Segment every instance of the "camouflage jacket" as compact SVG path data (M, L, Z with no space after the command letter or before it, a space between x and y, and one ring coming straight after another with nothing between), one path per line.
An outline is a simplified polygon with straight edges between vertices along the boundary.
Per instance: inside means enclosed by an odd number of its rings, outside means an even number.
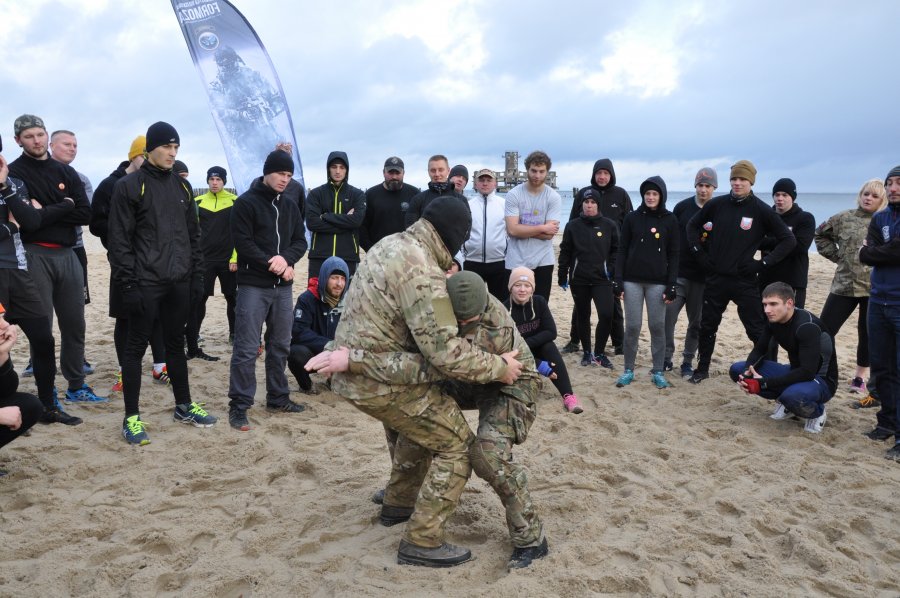
M385 382L365 375L364 353L418 353L445 378L457 379L475 383L487 383L499 379L507 368L500 356L488 353L457 336L458 326L447 291L445 272L452 265L452 258L431 224L421 219L405 231L391 236L372 247L363 260L345 297L345 306L333 345L351 347L349 372L334 374L332 388L336 393L350 400L358 400L400 392L426 393L428 383Z
M523 363L522 373L517 381L512 385L500 387L499 393L512 397L528 405L534 405L535 396L541 385L533 356L527 344L518 331L510 314L496 298L489 296L489 305L476 330L462 338L489 353L497 355L516 349L518 353L516 359ZM404 352L376 353L362 351L356 353L353 369L369 377L387 384L422 384L447 379L438 369L430 365L421 354Z
M830 292L837 295L855 297L869 297L871 267L861 264L857 253L865 240L872 214L858 208L836 214L818 226L815 232L814 240L819 254L837 264Z

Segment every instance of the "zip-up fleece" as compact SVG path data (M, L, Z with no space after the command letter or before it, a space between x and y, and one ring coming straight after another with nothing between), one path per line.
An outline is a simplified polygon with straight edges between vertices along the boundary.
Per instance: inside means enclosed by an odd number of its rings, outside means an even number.
M619 284L624 281L655 284L662 284L668 287L675 284L678 271L679 242L679 225L674 215L665 208L667 193L666 184L658 175L647 179L641 186L642 195L646 188L656 186L660 192L660 201L656 209L650 210L643 201L638 209L625 217L622 229L616 271L616 280Z
M206 262L214 262L237 261L231 234L230 222L231 212L237 196L224 189L218 193L208 192L195 198L197 205L201 234L201 248L203 252L203 257Z
M323 262L319 277L310 278L308 289L299 296L295 305L292 330L291 345L303 345L308 347L316 354L322 352L326 344L333 339L340 319L342 304L338 303L337 307L333 308L321 298L325 296L328 280L331 275L339 272L349 281L349 270L344 262L340 258L330 257ZM342 291L341 300L348 287L346 285Z
M329 154L326 167L337 160L341 160L347 165L347 177L340 183L328 182L312 190L307 199L306 212L306 223L312 234L311 246L309 252L309 259L324 259L330 256L339 256L347 262L359 262L359 232L365 218L366 208L366 200L364 191L349 185L349 161L345 152L336 151ZM352 209L354 214L348 214Z
M285 280L269 271L269 259L280 254L291 267L304 255L307 248L303 223L296 202L286 199L265 184L261 176L253 181L249 190L238 197L232 209L231 222L231 233L238 256L237 286L246 285L260 287L289 286L293 283Z
M505 221L505 199L493 192L487 196L480 194L467 198L472 215L472 226L469 237L463 248L464 260L482 263L492 263L505 261L508 239Z
M582 215L566 224L562 241L560 246L558 279L561 284L568 283L578 285L609 285L614 279L617 256L619 249L619 234L618 227L614 221L600 215L590 217Z

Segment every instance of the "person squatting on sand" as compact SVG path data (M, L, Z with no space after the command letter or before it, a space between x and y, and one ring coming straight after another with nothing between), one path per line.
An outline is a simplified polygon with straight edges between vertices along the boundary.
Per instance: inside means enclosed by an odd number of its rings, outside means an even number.
M666 209L667 190L664 180L658 176L651 176L639 186L643 204L626 216L622 228L615 272L615 294L624 299L625 319L624 358L624 371L616 383L616 387L624 387L633 381L637 349L644 307L646 303L651 341L652 365L650 372L652 382L660 390L671 386L664 376L665 346L665 325L666 305L675 300L679 252L679 225L674 215Z
M614 309L613 283L619 244L619 231L616 222L599 214L597 199L593 189L589 189L582 194L582 206L577 217L569 221L565 227L558 258L558 284L564 290L571 289L576 315L576 330L579 336L580 346L583 352L582 366L600 366L611 369L613 365L605 353L612 324ZM592 301L596 308L598 316L594 341L592 345L590 321Z
M688 242L692 253L706 273L700 331L698 363L689 381L697 385L709 377L709 369L715 345L717 331L729 302L734 302L748 338L755 344L765 325L765 318L761 306L758 273L787 256L797 243L794 236L774 210L753 194L752 189L758 171L748 160L740 160L732 166L730 175L731 191L729 195L716 197L704 205L687 224ZM774 236L778 243L766 258L755 260L754 256L766 234Z
M265 344L266 410L297 414L306 408L289 399L290 390L285 370L291 343L293 267L303 256L307 248L304 226L297 203L281 195L294 173L293 157L285 152L276 149L267 156L263 168L263 175L252 182L250 188L235 201L231 219L231 232L238 260L237 279L238 288L234 343L230 367L229 396L229 425L238 430L247 432L250 428L246 413L253 405L256 389L256 362L262 325L266 323Z
M333 391L400 434L399 443L415 443L434 455L426 473L394 471L384 497L384 506L402 506L403 490L413 478L424 479L398 550L398 562L430 566L453 566L471 559L471 551L445 542L445 525L454 511L471 471L468 450L475 438L456 403L434 383L401 384L385 383L360 372L359 351L419 353L445 377L483 384L493 382L514 383L524 366L510 353L505 356L491 355L457 336L458 326L447 290L445 274L469 233L472 215L465 201L454 196L434 198L425 208L421 219L404 231L380 241L365 257L345 298L345 307L333 346L353 348L348 352L324 352L309 360L307 371L336 372L331 379ZM330 370L331 360L349 359L349 371Z
M504 303L538 365L538 372L549 378L560 394L564 407L568 412L579 414L584 411L573 390L565 363L555 343L557 330L555 322L546 300L542 296L535 294L535 277L534 272L523 266L512 269L509 279L510 296Z
M835 337L854 310L858 307L856 365L856 371L850 385L851 392L866 395L851 405L855 408L871 408L880 406L874 382L865 380L869 377L870 357L867 321L872 268L860 262L859 250L864 244L873 215L887 206L887 195L881 179L871 179L863 185L857 197L856 208L836 214L819 225L814 236L819 255L837 264L831 287L820 316L823 322Z
M825 404L835 395L838 377L837 360L833 337L822 321L807 311L794 306L794 291L787 283L776 282L767 286L762 292L762 302L768 323L746 360L734 363L730 369L730 376L748 394L755 394L777 402L777 408L770 417L775 420L783 420L794 416L805 419L805 432L821 433L826 420ZM775 343L788 352L789 365L780 364L767 359Z
M111 201L108 226L109 259L113 277L121 295L123 310L128 313L128 338L122 365L125 412L122 433L128 444L147 445L150 441L140 416L141 362L158 317L162 327L168 372L175 399L174 421L199 427L211 427L218 419L207 413L200 404L192 401L183 342L189 307L200 300L203 292L202 267L198 222L191 186L171 170L180 146L179 136L173 125L160 121L149 126L146 136L146 160L137 171L123 177L115 186Z
M900 357L900 166L896 166L888 172L885 183L889 203L888 208L875 214L870 223L865 243L859 252L860 262L873 267L872 272L868 316L869 339L871 351L872 374L881 404L881 408L876 415L877 421L876 427L866 434L870 439L881 441L894 436L896 444L886 452L885 457L900 462L900 373L897 368Z

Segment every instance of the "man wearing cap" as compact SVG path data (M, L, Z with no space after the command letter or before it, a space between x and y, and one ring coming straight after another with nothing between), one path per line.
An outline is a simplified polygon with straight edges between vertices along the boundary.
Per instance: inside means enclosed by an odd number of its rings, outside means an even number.
M747 160L740 160L732 166L730 174L731 191L729 195L717 197L707 202L689 221L686 227L689 251L706 273L699 339L699 351L698 364L688 381L697 384L708 378L718 327L729 302L734 302L748 338L755 344L766 326L758 282L759 274L783 259L792 251L796 244L794 236L774 210L753 194L752 189L757 173L755 166ZM774 237L776 242L771 252L760 261L753 258L766 234Z
M698 345L706 272L691 251L687 236L687 223L711 199L718 184L716 171L710 167L702 167L695 176L695 195L682 200L674 207L673 212L679 224L680 240L679 269L676 281L676 299L666 306L665 324L666 336L664 370L672 370L675 347L675 326L682 309L686 307L688 320L679 375L686 379L693 375L693 361ZM701 243L705 242L707 235L706 230L701 236Z
M525 158L527 181L514 187L505 197L505 216L507 231L510 238L505 261L508 269L524 266L534 271L536 282L535 293L545 298L549 303L555 260L553 239L559 231L561 199L559 193L545 183L551 164L550 156L541 151L534 151Z
M108 222L108 253L114 284L118 286L123 310L128 316L128 335L122 367L125 414L121 433L129 444L144 445L150 442L140 415L141 363L157 318L161 324L166 353L166 364L175 400L174 421L199 427L211 427L218 420L191 399L186 359L183 348L184 329L191 304L200 301L203 292L202 265L196 210L190 185L172 170L180 144L179 135L172 125L161 121L150 125L146 135L146 159L138 170L122 178L114 187Z
M385 237L405 229L405 214L413 197L419 193L419 189L403 181L405 169L403 160L396 156L387 158L384 164L383 173L384 181L366 190L366 214L360 233L360 242L363 249L368 252L373 245Z
M72 167L50 158L47 133L44 123L39 117L25 114L16 119L14 126L17 142L23 149L23 154L9 165L10 174L22 180L27 186L32 201L41 213L41 224L35 231L23 232L22 237L28 260L28 269L49 312L55 310L60 333L60 364L63 375L68 382L67 402L106 402L105 398L97 396L84 380L85 321L84 312L84 271L73 249L77 241L76 227L90 223L91 207L78 174Z
M505 199L496 194L496 174L490 169L486 168L475 172L475 186L478 194L467 199L472 215L472 229L463 249L464 261L464 269L478 274L486 283L491 294L502 302L510 295L507 286L509 275L505 262L508 239L505 220Z
M218 278L221 291L226 301L226 313L230 340L234 336L237 258L231 234L230 221L233 206L237 196L224 188L227 181L227 170L220 166L214 166L208 169L207 176L208 192L195 198L198 210L200 229L200 243L204 261L203 268L204 292L202 299L192 307L193 311L189 319L186 334L188 359L198 358L207 361L218 361L218 357L209 356L199 347L197 341L206 312L206 299L214 294L215 282Z
M885 180L885 187L888 197L888 208L877 212L870 223L866 240L859 253L860 262L873 267L871 275L871 289L868 311L868 325L872 375L881 404L875 428L866 434L871 440L882 441L894 437L894 445L886 452L885 457L900 462L900 372L897 367L900 356L900 164L889 171Z
M314 278L320 270L325 259L332 256L341 257L347 264L352 278L359 261L359 244L360 229L364 221L366 212L366 197L364 191L348 184L349 172L349 159L344 151L334 151L329 154L326 164L327 182L311 191L307 200L306 224L312 235L309 251L309 261L308 278Z
M233 352L230 366L229 399L229 424L239 431L249 431L250 425L246 413L253 405L257 387L255 370L262 325L266 324L265 344L266 409L273 412L300 413L306 408L290 400L288 381L285 370L290 348L292 324L292 288L295 264L302 258L307 248L303 223L297 205L281 195L292 178L294 167L292 155L276 149L267 156L263 168L263 175L253 181L249 189L235 201L231 217L231 234L237 254L237 280L238 288Z
M795 308L804 308L805 304L809 264L809 250L814 239L816 226L813 214L805 211L797 203L797 190L795 182L789 178L781 178L774 184L773 191L774 209L794 235L796 240L796 246L785 258L760 273L759 282L761 290L773 282L783 282L791 286L795 293ZM767 257L777 243L774 237L766 235L759 247L763 258Z
M453 184L454 188L458 193L463 194L466 186L468 184L469 176L467 168L463 165L457 165L450 169L448 181Z
M445 272L450 268L453 255L462 247L471 227L471 214L466 203L452 195L431 200L421 218L402 233L390 236L373 247L362 264L345 297L345 308L332 347L352 347L352 350L324 351L307 362L306 370L333 373L332 389L362 411L374 417L400 434L400 442L417 444L434 454L411 513L396 513L411 517L398 550L398 562L440 567L457 565L472 558L469 550L444 542L445 526L453 512L472 469L467 452L475 438L456 403L437 386L427 383L386 383L366 373L359 352L419 353L444 377L484 384L496 381L511 385L518 377L523 367L514 354L492 355L458 337L458 324L447 290ZM384 496L384 505L402 507L400 491L404 480L392 480ZM415 473L406 471L407 479Z
M454 185L449 180L450 167L446 156L437 154L430 157L427 164L427 170L429 178L428 186L412 198L409 208L406 212L404 222L407 229L423 215L425 209L432 200L444 196L451 196L464 199L463 195L458 193Z

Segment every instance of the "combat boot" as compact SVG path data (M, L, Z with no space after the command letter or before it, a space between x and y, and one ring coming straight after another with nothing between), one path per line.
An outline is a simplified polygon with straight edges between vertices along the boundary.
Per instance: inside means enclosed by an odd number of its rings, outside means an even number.
M382 525L389 527L409 520L414 510L414 507L402 507L383 504L380 515L380 521Z
M519 547L515 547L508 563L508 570L528 567L534 560L542 558L548 554L549 550L547 539L545 537L539 546Z
M472 559L471 551L463 547L459 547L445 542L441 546L432 548L414 545L402 539L398 549L398 563L440 568L459 565Z

